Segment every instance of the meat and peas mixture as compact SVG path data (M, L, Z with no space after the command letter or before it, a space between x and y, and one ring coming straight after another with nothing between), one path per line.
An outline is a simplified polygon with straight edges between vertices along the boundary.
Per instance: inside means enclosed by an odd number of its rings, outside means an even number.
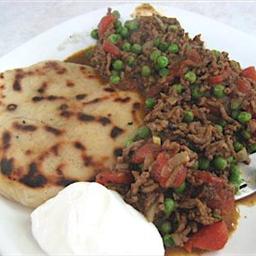
M206 49L199 35L191 39L175 18L168 18L157 15L137 17L122 24L118 11L108 10L107 15L102 18L97 28L90 35L98 41L91 53L90 63L104 79L108 79L113 86L119 89L138 90L145 98L145 112L144 125L131 138L127 138L126 147L118 158L114 170L97 175L97 181L119 192L125 200L141 212L158 227L166 247L180 246L190 251L194 248L209 250L221 249L227 241L231 215L235 208L234 197L242 181L238 164L242 162L249 164L249 154L256 151L256 72L254 66L242 70L238 62L230 60L227 53Z

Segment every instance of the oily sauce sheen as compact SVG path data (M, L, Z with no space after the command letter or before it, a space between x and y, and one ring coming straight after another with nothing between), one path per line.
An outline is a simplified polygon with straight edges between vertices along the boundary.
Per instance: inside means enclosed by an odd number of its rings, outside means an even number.
M91 46L87 48L77 52L73 54L65 59L65 62L69 62L78 64L87 65L91 66L90 61L91 56L95 46ZM203 254L203 251L197 250L196 249L193 253L189 253L184 250L185 249L179 248L171 248L166 251L166 256L199 256ZM232 215L233 216L229 216L229 219L225 219L226 224L227 223L229 231L230 231L230 235L232 235L238 225L239 213L238 211L234 211ZM255 205L256 203L256 194L253 195L248 197L244 199L238 201L236 205L245 205L250 207Z

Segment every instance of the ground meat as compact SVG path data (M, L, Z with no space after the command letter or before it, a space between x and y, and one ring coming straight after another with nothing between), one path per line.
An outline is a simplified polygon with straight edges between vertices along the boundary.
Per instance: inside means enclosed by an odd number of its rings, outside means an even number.
M126 201L141 212L159 228L164 221L171 223L171 234L176 246L183 246L190 236L205 225L210 225L220 220L229 210L234 208L234 186L228 183L234 165L238 162L249 163L248 151L256 144L256 120L256 81L244 75L239 63L229 59L228 53L206 49L200 35L190 38L176 19L164 17L154 14L153 16L137 17L133 21L139 26L127 35L122 37L113 45L121 50L119 56L108 53L102 47L103 42L109 40L109 35L118 32L115 24L111 24L103 36L98 41L91 60L92 64L99 72L101 76L108 79L115 73L119 76L121 82L112 85L120 89L136 89L145 97L150 97L154 102L153 106L145 108L144 124L149 128L152 135L161 141L158 146L152 146L154 140L147 138L135 142L123 150L122 156L118 157L114 170L118 172L129 172L132 177L132 182L128 184L107 184L110 188L119 192ZM164 70L158 67L151 52L157 52L169 60ZM175 200L175 207L169 215L165 213L165 199ZM141 47L140 53L122 49L125 43L132 45L138 43ZM120 70L113 70L112 62L118 58L125 64ZM238 115L246 111L250 120L245 121ZM220 168L214 161L221 157L225 164ZM142 66L150 70L149 75L142 75ZM132 65L127 62L132 58L136 61Z

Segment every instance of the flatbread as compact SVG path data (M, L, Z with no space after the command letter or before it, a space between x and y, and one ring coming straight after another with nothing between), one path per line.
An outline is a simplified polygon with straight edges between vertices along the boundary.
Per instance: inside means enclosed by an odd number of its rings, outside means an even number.
M0 74L0 190L0 194L29 207L36 207L55 194L65 186L76 181L92 181L97 173L111 168L117 155L120 154L124 141L142 124L142 106L140 97L136 92L115 91L101 81L91 67L57 61L49 61L37 64L27 68L8 71Z

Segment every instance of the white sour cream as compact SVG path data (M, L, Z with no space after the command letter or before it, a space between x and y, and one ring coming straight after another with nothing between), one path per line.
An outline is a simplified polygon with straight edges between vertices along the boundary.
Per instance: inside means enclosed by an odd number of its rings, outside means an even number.
M160 234L154 225L146 220L145 217L129 205L125 203L119 194L106 188L98 183L91 182L78 182L67 187L63 190L55 197L46 202L33 211L31 215L32 223L32 233L42 249L49 255L113 255L119 256L124 255L128 256L135 255L145 255L164 256L164 248Z

